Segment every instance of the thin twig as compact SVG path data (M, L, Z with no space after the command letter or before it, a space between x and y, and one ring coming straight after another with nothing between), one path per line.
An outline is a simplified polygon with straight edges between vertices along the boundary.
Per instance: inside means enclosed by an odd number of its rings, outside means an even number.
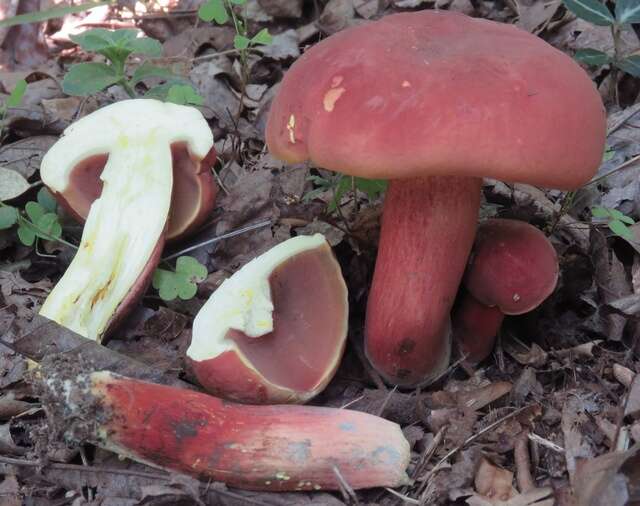
M636 155L630 159L620 164L620 165L603 175L591 180L582 187L584 188L605 179L611 175L624 169L640 161L640 155Z
M383 413L387 406L392 396L397 390L397 385L396 385L389 391L383 402L383 403L378 411L377 416L382 417Z
M516 474L518 486L521 493L526 493L531 490L536 488L535 482L531 473L531 467L530 456L528 447L529 441L527 433L524 432L516 438L514 446L514 458L516 466Z
M333 465L332 469L339 483L344 497L347 502L353 502L353 504L357 506L360 504L355 492L348 482L345 479L337 466Z
M230 232L212 238L197 244L191 246L163 258L162 261L167 261L180 256L204 246L216 243L226 239L241 235L248 232L266 227L272 224L272 220L266 220L261 222L255 223Z
M427 483L434 474L440 470L447 461L466 446L510 419L515 417L530 407L529 405L520 408L507 415L474 434L468 438L463 442L448 452L434 467L424 478L424 482Z
M421 503L417 500L402 494L390 488L386 487L385 488L388 492L404 501L406 503L411 504L418 505Z

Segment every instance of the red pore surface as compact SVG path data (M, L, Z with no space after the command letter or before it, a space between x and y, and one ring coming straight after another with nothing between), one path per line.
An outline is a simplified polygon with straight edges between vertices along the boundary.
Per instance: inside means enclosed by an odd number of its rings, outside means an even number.
M110 445L118 445L137 458L166 468L244 488L259 490L314 490L339 488L339 482L333 469L337 467L344 478L353 488L401 485L406 479L405 470L409 460L409 447L398 426L381 418L349 410L299 406L243 406L225 402L209 395L122 378L109 379L98 383L94 391L105 398L98 410L98 419L103 421Z
M462 354L466 356L466 360L471 363L477 363L488 357L493 349L498 332L504 319L504 314L497 306L487 306L479 302L469 293L465 291L461 294L461 300L453 315L453 336Z
M513 26L444 11L426 11L396 14L333 35L309 49L290 67L272 104L266 132L268 147L275 156L292 163L310 159L321 167L364 177L398 178L429 175L464 175L530 183L555 188L575 188L589 179L599 166L604 148L605 112L599 95L589 76L570 58L541 39Z
M540 230L529 224L521 221L502 219L494 219L483 222L479 227L464 280L465 287L478 301L488 306L498 306L503 313L514 315L525 313L535 308L555 290L558 276L558 260L555 250L546 237Z
M227 337L235 342L238 351L228 351L212 359L193 364L199 381L207 390L225 397L248 402L264 402L285 401L308 398L323 388L334 373L344 350L348 309L345 286L340 269L330 248L326 245L321 247L295 255L278 266L269 277L273 307L274 332L258 337L250 337L236 330L229 330ZM240 359L237 353L243 354L244 360Z
M211 172L216 159L216 153L213 147L203 160L194 159L190 153L186 143L174 143L171 147L172 152L173 174L174 181L167 239L172 240L185 237L202 225L213 209L218 189ZM109 156L106 153L88 158L72 169L67 188L61 193L56 193L57 198L63 207L79 221L84 221L88 215L91 204L100 196L103 184L100 176Z
M386 379L400 385L413 385L426 382L441 373L448 365L451 344L449 316L472 244L476 227L480 196L481 180L476 178L433 177L392 181L386 194L376 268L368 301L365 332L367 356Z

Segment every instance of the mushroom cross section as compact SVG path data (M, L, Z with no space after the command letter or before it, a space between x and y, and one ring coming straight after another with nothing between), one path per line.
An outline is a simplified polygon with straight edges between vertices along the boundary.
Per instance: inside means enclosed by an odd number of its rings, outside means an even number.
M563 189L579 187L593 175L601 162L605 138L605 111L599 95L588 75L569 57L542 40L513 26L469 17L448 11L426 11L396 14L337 33L312 47L290 67L272 104L265 134L271 154L292 164L310 160L320 167L362 177L390 179L384 207L376 268L368 300L365 329L366 351L371 362L388 381L405 386L420 385L439 375L448 365L451 339L449 316L473 241L477 221L482 176Z
M193 326L192 339L187 355L200 383L210 392L223 397L249 403L293 403L306 401L321 391L334 375L343 353L348 329L348 303L347 290L340 267L323 235L316 234L312 236L297 236L281 243L251 261L223 282L197 314Z
M88 338L98 340L121 318L146 289L162 251L171 201L174 175L172 145L183 142L191 158L203 159L213 147L213 136L203 116L194 108L144 99L123 101L103 108L83 118L66 129L62 137L43 157L41 172L48 176L46 183L55 190L66 187L74 169L98 157L107 158L101 176L103 187L100 196L91 205L78 251L68 269L49 295L41 309L41 314Z
M186 116L181 122L181 117L176 117L177 123L171 125L175 132L183 132L184 136L177 135L171 142L172 164L174 172L171 208L167 234L167 240L181 239L197 230L210 214L214 206L217 189L211 170L215 162L216 153L213 147L203 156L192 149L186 142L189 130L197 130L201 120L186 128L190 118ZM107 147L112 145L110 134L100 131L92 141L86 139L82 142L88 146L87 154L81 149L74 150L68 163L44 163L41 168L41 178L68 213L80 222L85 221L94 200L100 196L103 186L102 173L110 151ZM134 130L145 126L147 116L150 120L155 114L152 109L158 109L156 100L129 100L110 106L115 108L108 114L117 115L122 119L127 114L142 114L136 122L130 124L127 128ZM67 131L66 136L79 131L73 124ZM58 148L68 150L75 142L69 139L66 147ZM86 127L82 125L80 133L76 133L73 138L78 138Z

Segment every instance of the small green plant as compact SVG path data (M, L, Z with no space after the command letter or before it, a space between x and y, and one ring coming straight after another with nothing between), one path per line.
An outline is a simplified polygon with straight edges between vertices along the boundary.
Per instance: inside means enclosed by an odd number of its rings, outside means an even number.
M27 83L23 78L17 82L15 86L7 98L4 102L0 104L0 141L2 140L3 134L3 127L2 123L4 120L7 112L9 108L18 107L21 103L25 92L27 87Z
M621 54L620 43L622 26L626 24L640 23L640 2L636 0L617 0L615 6L615 16L606 5L597 0L563 0L565 6L577 16L596 25L610 27L614 44L614 50L613 54L590 48L578 50L575 55L576 59L588 65L597 66L610 65L614 72L623 71L635 77L640 77L640 53L625 55Z
M592 208L591 212L593 217L601 220L605 220L608 227L613 233L620 237L629 241L633 241L634 237L633 232L629 229L628 225L634 225L636 221L616 209L597 206Z
M108 63L96 62L74 64L65 76L63 82L63 91L69 95L86 96L99 92L113 85L121 85L131 98L137 97L135 86L145 79L153 77L164 79L165 83L155 87L148 91L145 96L181 104L202 105L203 100L184 79L176 75L167 68L155 65L145 60L131 72L126 63L130 55L139 54L148 57L160 57L162 48L158 41L148 37L138 37L140 32L135 29L121 29L113 31L100 28L96 28L71 37L72 41L76 43L85 51L100 54L106 58ZM184 88L190 88L190 93L185 92Z
M161 298L166 301L170 301L178 298L186 300L193 298L197 291L197 284L203 281L206 277L208 273L206 267L198 262L195 258L188 256L180 256L176 262L175 272L159 268L155 270L152 283L154 288L157 289Z
M340 174L337 174L329 179L319 176L310 176L308 179L318 187L303 195L303 201L307 202L315 198L320 194L329 191L333 191L333 198L328 204L327 211L331 213L337 210L342 198L346 192L359 190L365 193L372 200L386 189L388 181L384 180L368 179Z
M248 51L252 48L259 45L267 45L272 42L272 38L267 28L263 29L251 37L249 35L246 22L244 17L237 15L233 6L244 6L247 0L208 0L201 5L198 11L199 18L207 22L214 22L220 25L224 25L231 19L236 32L234 39L234 47L239 53L242 70L242 79L245 84L248 79Z
M17 234L20 241L27 246L33 246L38 239L58 241L71 247L77 249L74 245L61 239L62 229L57 212L57 205L55 199L44 186L37 194L37 201L28 201L23 211L0 201L0 230L5 230L17 225Z

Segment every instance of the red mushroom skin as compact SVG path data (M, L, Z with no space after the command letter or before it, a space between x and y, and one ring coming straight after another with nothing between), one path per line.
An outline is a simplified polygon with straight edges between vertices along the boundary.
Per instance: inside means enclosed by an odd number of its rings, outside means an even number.
M290 67L272 104L266 130L266 140L272 155L294 164L308 160L323 168L361 177L393 179L431 175L485 177L571 190L587 182L601 164L606 134L606 113L597 89L587 74L573 59L536 36L514 26L446 11L425 10L418 12L395 14L336 33L310 48Z
M453 333L454 339L461 353L469 363L476 364L480 362L490 355L493 349L496 337L504 319L504 314L497 306L486 306L475 299L472 295L465 291L461 298L461 302L454 312L453 323Z
M354 489L383 486L393 487L410 483L406 471L410 458L409 445L398 425L373 415L343 409L299 406L250 406L233 404L205 394L130 379L107 372L99 372L68 379L47 379L51 412L62 412L69 420L67 435L79 434L101 446L138 461L208 480L221 481L231 486L256 490L289 491L339 489L340 483L334 471L334 466Z
M171 144L174 186L173 187L167 241L173 241L182 239L194 233L211 214L214 207L218 189L212 174L212 169L216 161L216 152L213 147L203 160L197 160L189 152L185 142ZM77 165L70 174L68 187L62 192L52 191L58 202L73 218L82 223L86 220L91 204L101 195L103 183L100 177L107 161L108 155L93 155Z
M366 351L368 358L385 379L397 385L411 386L428 382L443 372L449 364L451 342L450 329L450 312L472 246L476 228L480 198L481 180L476 178L433 177L419 179L395 180L390 183L385 200L381 233L375 272L368 300L365 329Z

